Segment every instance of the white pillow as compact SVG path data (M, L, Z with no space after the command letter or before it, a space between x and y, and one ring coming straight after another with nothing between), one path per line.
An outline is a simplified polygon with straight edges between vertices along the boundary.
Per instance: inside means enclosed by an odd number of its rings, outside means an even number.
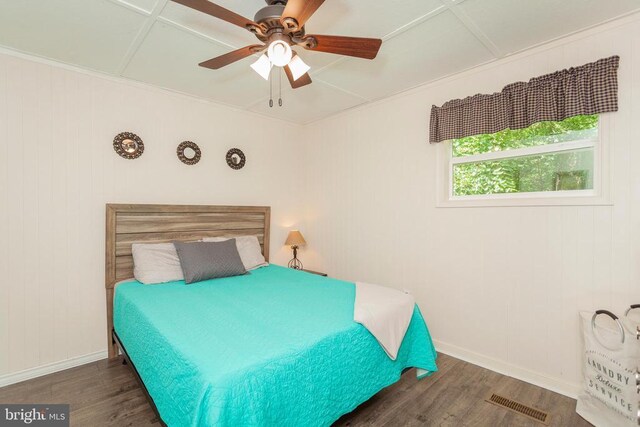
M236 239L236 246L244 266L247 271L269 265L262 254L259 242L255 235L250 236L228 237L219 237L203 238L202 242L219 242L228 240L234 238Z
M179 258L173 243L160 243L158 244L132 244L132 252L134 264L134 277L140 282L146 284L155 284L181 280L185 280L183 274Z

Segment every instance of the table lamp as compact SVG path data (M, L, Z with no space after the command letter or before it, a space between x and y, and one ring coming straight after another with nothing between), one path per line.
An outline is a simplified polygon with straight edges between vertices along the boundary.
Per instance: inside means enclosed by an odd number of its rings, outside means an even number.
M291 230L288 235L285 244L286 245L290 246L293 251L293 258L289 261L288 266L289 268L298 269L303 269L303 265L297 257L297 251L299 246L307 244L305 240L301 233L297 230Z

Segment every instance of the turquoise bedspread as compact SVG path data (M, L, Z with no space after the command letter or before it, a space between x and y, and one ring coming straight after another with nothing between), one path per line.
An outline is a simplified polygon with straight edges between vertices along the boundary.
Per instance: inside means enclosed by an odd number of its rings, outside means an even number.
M219 279L186 285L182 281L159 285L144 285L137 282L120 283L115 292L114 321L115 329L137 369L165 422L170 426L322 426L330 424L342 415L351 411L383 388L397 381L405 367L416 367L436 372L436 354L427 328L417 305L396 361L392 361L369 332L353 320L354 284L271 265L239 277Z

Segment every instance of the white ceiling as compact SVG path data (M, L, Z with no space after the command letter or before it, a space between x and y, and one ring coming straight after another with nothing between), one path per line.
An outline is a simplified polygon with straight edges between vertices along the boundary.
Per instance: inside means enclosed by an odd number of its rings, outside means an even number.
M377 59L370 61L296 49L312 69L310 73L314 84L293 91L283 78L283 107L268 108L269 85L249 68L250 57L217 71L197 67L197 63L256 42L254 36L240 28L166 0L0 0L0 45L13 49L70 64L199 96L259 113L300 123L307 123L367 102L389 96L416 86L640 9L640 0L328 0L307 23L308 33L346 35L383 38L384 42ZM265 4L264 0L217 0L216 3L250 19Z

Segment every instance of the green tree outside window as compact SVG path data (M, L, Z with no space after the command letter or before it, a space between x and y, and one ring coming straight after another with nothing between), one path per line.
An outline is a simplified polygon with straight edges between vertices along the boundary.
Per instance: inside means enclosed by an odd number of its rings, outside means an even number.
M551 191L582 190L593 188L593 147L574 150L553 152L533 155L455 164L453 168L453 194L457 196ZM541 122L524 129L514 130L509 129L492 134L479 135L453 140L452 156L461 160L466 156L479 155L499 151L505 151L582 140L596 140L598 130L598 115L572 117L559 122Z

